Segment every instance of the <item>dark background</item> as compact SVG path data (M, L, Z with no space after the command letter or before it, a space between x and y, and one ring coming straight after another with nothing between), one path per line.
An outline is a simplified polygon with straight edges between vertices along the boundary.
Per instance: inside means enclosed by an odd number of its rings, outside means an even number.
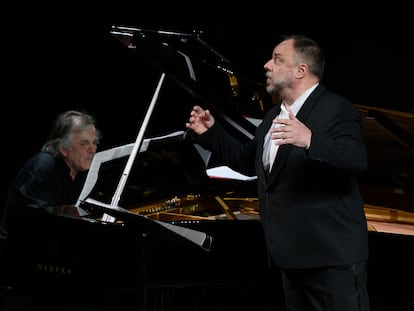
M62 3L51 5L16 3L4 10L6 17L3 28L3 123L3 192L21 165L33 154L38 151L46 139L53 119L58 113L70 109L84 109L97 117L99 126L103 134L102 149L135 141L142 119L154 92L159 74L125 50L124 46L114 39L109 33L111 25L124 25L153 30L161 29L188 33L201 32L203 40L227 59L238 73L258 83L264 83L263 65L271 56L272 49L281 34L300 33L308 35L319 41L326 53L327 65L323 83L335 91L351 99L354 103L404 111L414 111L414 105L410 97L413 63L409 10L396 4L377 5L363 10L358 3L338 2L323 6L298 4L284 5L276 2L234 3L195 2L191 4L126 2L86 4ZM191 105L196 103L184 92L170 92L170 80L163 88L148 131L156 134L173 130L183 130ZM229 82L213 76L208 83L213 89Z

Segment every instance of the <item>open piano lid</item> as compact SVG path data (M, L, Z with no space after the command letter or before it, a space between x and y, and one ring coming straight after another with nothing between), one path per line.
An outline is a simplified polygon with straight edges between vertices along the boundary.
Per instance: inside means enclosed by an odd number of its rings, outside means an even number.
M414 113L392 110L360 105L355 105L361 114L362 120L362 128L367 150L369 167L367 173L361 180L361 184L365 197L366 203L414 212Z
M356 105L362 116L362 128L368 156L368 170L360 179L359 183L361 192L365 203L365 212L367 219L373 230L378 231L414 235L414 133L414 113L361 105Z
M263 113L271 104L271 97L266 91L264 84L255 81L234 70L232 63L202 39L202 32L186 33L171 31L142 29L132 27L112 25L111 33L114 38L120 42L146 63L150 64L155 72L166 72L168 81L172 81L187 94L191 97L191 104L186 111L186 117L193 105L197 103L211 110L226 128L230 132L243 141L247 141L253 138L256 127L246 119L246 115L250 117L261 117ZM182 107L183 101L179 98L181 109L187 109Z

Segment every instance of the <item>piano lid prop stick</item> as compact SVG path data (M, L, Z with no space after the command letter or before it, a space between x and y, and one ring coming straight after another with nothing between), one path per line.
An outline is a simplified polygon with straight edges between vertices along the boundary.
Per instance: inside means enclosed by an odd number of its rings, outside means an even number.
M146 114L138 135L128 160L111 202L111 205L117 206L119 201L125 185L136 156L137 153L141 146L146 129L153 110L155 106L156 101L157 101L160 90L165 77L165 73L162 73L150 105ZM111 215L104 214L102 219L105 221L113 222L115 221L114 217L110 216Z
M215 196L216 201L219 203L222 209L225 213L228 218L232 220L237 220L237 218L233 212L230 208L219 196Z

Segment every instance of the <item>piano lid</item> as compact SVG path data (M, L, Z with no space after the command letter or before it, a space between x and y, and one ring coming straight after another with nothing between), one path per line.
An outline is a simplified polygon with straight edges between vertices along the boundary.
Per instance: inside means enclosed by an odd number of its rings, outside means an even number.
M414 213L414 113L373 107L372 106L356 105L361 114L362 120L362 128L368 156L368 170L360 181L361 190L365 203L389 208L402 210Z
M110 33L139 58L152 66L155 72L163 72L167 74L167 80L171 81L190 97L191 107L195 104L199 104L213 111L216 117L226 126L229 131L245 141L252 139L256 128L244 116L259 117L271 104L272 99L265 89L265 85L250 79L233 69L232 63L202 39L202 33L185 33L172 31L143 29L131 27L113 25ZM180 96L180 110L184 109ZM169 93L173 99L178 97ZM190 110L186 110L186 118Z

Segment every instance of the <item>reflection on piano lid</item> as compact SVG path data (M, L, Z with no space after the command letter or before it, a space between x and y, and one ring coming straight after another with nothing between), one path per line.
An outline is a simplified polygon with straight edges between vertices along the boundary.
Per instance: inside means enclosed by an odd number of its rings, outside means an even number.
M119 206L126 207L133 203L137 204L157 199L165 199L179 195L185 192L190 193L198 193L202 191L208 191L208 177L206 173L206 164L200 153L187 138L184 131L184 134L159 140L155 139L151 140L146 150L142 151L137 154L123 193L120 199ZM127 160L127 156L101 163L99 170L99 176L91 193L90 197L95 199L104 203L111 203L118 182L124 171Z
M361 114L362 120L362 128L367 150L368 160L368 170L360 180L360 187L365 203L372 205L390 208L410 212L414 212L414 126L414 113L392 110L360 105L355 105Z
M405 235L414 235L414 132L414 113L392 110L360 105L356 105L362 116L362 128L367 151L369 168L360 180L359 184L365 203L365 212L370 230Z

